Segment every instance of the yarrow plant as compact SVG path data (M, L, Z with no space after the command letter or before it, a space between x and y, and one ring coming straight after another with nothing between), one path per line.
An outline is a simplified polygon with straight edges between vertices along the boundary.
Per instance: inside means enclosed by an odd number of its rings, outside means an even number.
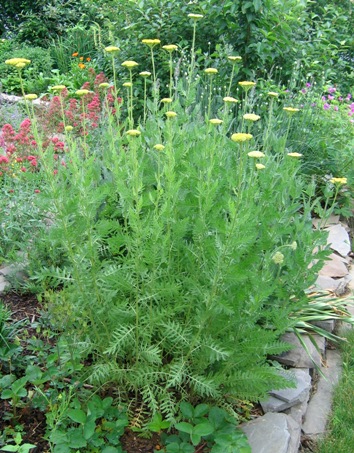
M138 411L163 415L174 422L179 401L213 401L232 408L232 400L261 398L271 389L290 385L267 358L291 348L280 339L283 333L294 328L296 311L308 304L306 291L313 283L327 253L323 248L327 234L312 229L311 214L319 201L313 198L315 190L301 175L302 153L290 146L288 139L294 123L304 112L295 104L283 104L273 93L274 116L259 113L256 100L258 83L254 81L238 81L236 93L225 86L220 96L215 96L213 86L218 74L217 67L199 68L196 60L195 39L197 26L203 15L189 14L193 34L191 57L187 72L173 86L170 77L169 97L157 96L157 85L152 88L153 102L149 102L145 84L142 117L137 112L137 83L145 83L151 75L154 83L158 80L154 65L154 52L174 52L176 48L160 48L160 39L143 39L152 56L152 73L144 70L140 61L119 59L119 49L114 46L105 47L105 54L112 64L113 83L100 74L74 92L56 87L46 115L36 123L44 129L52 145L40 153L43 182L39 196L45 218L51 219L51 226L29 244L32 252L38 243L50 264L31 268L31 278L42 283L50 281L59 291L47 291L47 299L67 357L76 357L78 376L93 385L115 386L123 399ZM126 110L121 111L117 96L120 88L124 89ZM233 80L233 68L243 60L225 57ZM128 80L117 80L114 69L120 65ZM57 133L55 141L49 134L50 129ZM208 93L204 100L200 94L204 89ZM14 136L8 127L8 138ZM334 188L343 187L334 181Z

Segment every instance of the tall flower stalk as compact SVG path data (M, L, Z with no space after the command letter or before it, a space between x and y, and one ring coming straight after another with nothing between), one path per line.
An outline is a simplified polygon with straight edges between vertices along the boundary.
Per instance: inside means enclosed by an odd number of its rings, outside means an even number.
M169 53L169 73L170 77L169 84L169 94L170 98L172 98L173 82L173 64L172 55L173 51L177 49L177 46L172 44L168 44L170 45L163 45L165 46L161 47Z
M191 86L194 74L195 68L195 47L196 31L197 21L198 21L203 18L203 15L199 14L195 14L191 13L192 14L188 14L188 16L193 22L193 35L192 40L191 55L191 59L189 71L189 78L187 92L187 96L188 96Z

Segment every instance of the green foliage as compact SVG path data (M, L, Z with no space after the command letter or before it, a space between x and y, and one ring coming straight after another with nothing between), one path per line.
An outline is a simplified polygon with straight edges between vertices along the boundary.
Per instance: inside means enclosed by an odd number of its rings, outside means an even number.
M313 204L302 201L306 184L298 174L298 161L284 155L287 127L276 144L279 156L268 155L265 161L268 171L257 171L247 153L252 149L249 144L234 143L223 131L201 119L199 103L189 107L187 97L185 109L177 101L172 107L178 112L177 119L164 120L164 109L149 117L146 123L141 125L142 135L136 138L110 130L110 119L95 143L95 153L82 159L79 148L72 147L67 167L60 170L55 181L51 177L53 170L50 154L43 155L42 163L49 176L42 193L45 212L52 212L56 222L46 233L46 242L55 244L65 258L65 271L44 267L38 274L49 276L63 286L63 290L50 296L53 307L60 307L59 325L65 326L66 343L77 353L81 361L90 355L93 365L84 369L92 383L117 385L126 399L131 391L137 396L135 404L144 404L152 413L161 412L170 420L174 415L177 398L189 400L207 399L216 400L227 394L235 398L256 400L270 389L285 383L267 361L267 356L287 350L289 346L279 341L279 336L293 325L288 315L307 302L304 290L312 284L321 262L309 269L314 246L324 244L325 235L312 229L311 216ZM243 127L242 116L237 126L221 105L219 114L233 131ZM260 126L249 124L256 137L253 147L260 146L263 134ZM166 145L164 153L154 150L153 145L162 140ZM272 257L280 251L285 261L276 264ZM63 306L67 315L62 319Z
M21 87L19 74L17 70L11 66L5 64L5 60L20 57L30 59L32 63L22 71L22 76L25 92L30 92L39 94L48 87L46 84L41 83L42 78L50 76L52 65L52 60L49 51L40 47L22 46L16 46L16 49L11 49L1 54L0 69L2 88L4 92L17 94L21 94Z
M2 447L1 446L1 451L13 452L24 453L28 453L34 448L36 448L36 445L31 444L27 443L22 443L23 440L20 432L17 432L14 438L15 445L6 445Z
M185 420L174 425L179 434L161 436L165 445L167 453L176 453L181 452L185 453L192 452L202 442L209 447L212 453L230 452L231 453L250 453L251 451L246 437L240 430L236 429L236 420L232 417L224 410L218 407L210 407L205 404L200 404L194 408L190 403L182 402L180 406L180 414L183 420Z
M75 451L79 448L85 448L89 451L110 451L109 449L118 453L123 453L120 443L120 437L124 434L124 429L128 424L128 420L126 415L123 411L112 405L113 399L109 397L102 399L98 395L93 395L86 405L81 404L79 400L71 393L67 395L62 393L60 398L57 402L53 401L48 401L49 405L49 410L46 415L47 421L47 438L54 452L60 452L64 451L68 452Z

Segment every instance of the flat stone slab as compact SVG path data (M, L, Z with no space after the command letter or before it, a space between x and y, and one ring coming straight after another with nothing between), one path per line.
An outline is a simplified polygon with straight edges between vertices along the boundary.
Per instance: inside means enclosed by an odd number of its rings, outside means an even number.
M307 335L302 335L302 338L310 354L307 353L297 337L294 333L286 333L281 338L281 340L293 345L293 349L280 355L274 357L274 359L285 365L295 368L314 368L316 363L319 368L321 365L321 355L315 347ZM323 338L316 335L311 336L314 338L320 349L320 351L324 351L325 347L325 342Z
M296 384L296 388L288 388L277 390L273 390L269 392L272 396L287 403L294 405L299 403L303 401L305 396L307 395L310 390L311 386L311 377L309 373L309 370L305 371L301 369L293 369L289 374L289 379L294 380Z
M241 425L241 428L247 437L253 453L297 453L299 447L300 435L300 426L290 417L285 414L273 413L268 413L263 416L249 422L247 424Z
M338 277L336 278L345 277L348 273L348 269L344 261L343 262L343 258L333 253L328 258L328 259L323 267L320 271L319 274L320 276L333 277Z
M325 377L320 376L317 385L316 393L313 394L309 403L302 428L303 432L306 436L315 437L322 436L325 432L327 423L331 409L334 386L338 383L341 372L341 358L339 352L335 350L327 350L327 361L326 366L321 369Z
M350 239L348 233L342 225L338 224L336 225L331 225L325 229L329 231L329 235L326 243L330 244L330 248L338 253L344 257L345 257L350 253L351 249L351 244Z

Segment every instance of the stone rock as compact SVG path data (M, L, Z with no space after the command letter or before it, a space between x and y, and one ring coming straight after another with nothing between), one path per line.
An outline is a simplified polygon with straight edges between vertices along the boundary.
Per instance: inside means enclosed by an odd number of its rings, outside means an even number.
M9 283L5 280L1 281L0 279L0 293L5 291L5 290L9 285Z
M337 252L344 257L345 257L350 253L351 249L351 244L350 239L348 233L342 225L338 224L336 225L332 225L326 228L329 232L329 235L327 241L331 249Z
M307 353L297 337L294 333L286 333L280 338L284 341L294 346L292 350L277 356L273 356L274 359L283 364L289 366L296 368L314 368L316 363L319 368L321 365L321 355L315 347L307 335L302 335L302 338L310 354ZM325 347L324 339L318 336L313 335L313 337L322 351Z
M335 322L332 318L332 320L318 321L311 322L311 324L320 328L326 331L332 333L334 330L335 326Z
M321 276L332 277L336 277L338 278L346 276L348 273L348 269L344 262L342 258L335 254L331 254L328 258L328 260L320 271L319 274Z
M323 275L319 275L315 283L315 287L318 289L322 290L326 290L335 291L338 287L340 283L339 279L334 279L330 277Z
M302 402L287 409L283 412L285 413L291 417L301 426L303 422L304 416L306 412L308 405L309 394L308 394L306 399Z
M290 417L285 414L273 413L268 413L263 416L249 422L247 424L241 425L241 428L247 437L253 453L297 453L300 444L295 445L297 437L300 438L300 428L296 422Z
M314 219L312 219L312 223L315 228L318 229L331 225L334 225L339 224L340 215L330 215L330 217L329 218L325 220L316 218Z
M302 402L310 390L311 386L311 378L309 374L309 370L305 371L301 369L293 369L290 374L291 374L290 379L295 380L296 386L295 388L288 388L277 390L273 390L269 392L272 396L287 403L294 405Z
M328 350L326 367L322 367L322 371L324 376L320 376L317 385L317 389L310 400L302 428L305 435L315 438L324 434L329 415L331 411L332 398L334 387L338 382L341 372L341 358L339 352L332 350Z

